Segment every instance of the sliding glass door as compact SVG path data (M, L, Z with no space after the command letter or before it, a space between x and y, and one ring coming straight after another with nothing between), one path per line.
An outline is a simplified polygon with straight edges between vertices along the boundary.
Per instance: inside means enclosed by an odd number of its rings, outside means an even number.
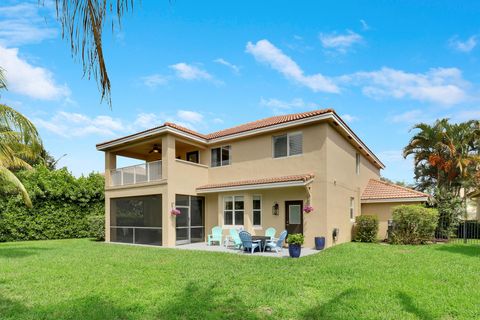
M185 195L176 195L176 208L182 213L176 217L176 244L183 244L195 242L202 242L205 240L204 235L204 197L191 196Z

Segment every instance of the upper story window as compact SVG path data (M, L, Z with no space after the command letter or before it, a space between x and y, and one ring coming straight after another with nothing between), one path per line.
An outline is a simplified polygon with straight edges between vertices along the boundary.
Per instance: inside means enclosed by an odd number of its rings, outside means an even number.
M211 149L211 167L215 167L229 165L231 162L231 146L224 146L220 147Z
M360 169L361 157L359 153L356 153L356 174L359 175L360 173Z
M302 132L297 132L293 133L289 133L273 137L273 157L276 158L291 156L295 155L299 155L303 153L303 136Z
M225 196L224 199L224 225L244 225L244 200L243 196Z

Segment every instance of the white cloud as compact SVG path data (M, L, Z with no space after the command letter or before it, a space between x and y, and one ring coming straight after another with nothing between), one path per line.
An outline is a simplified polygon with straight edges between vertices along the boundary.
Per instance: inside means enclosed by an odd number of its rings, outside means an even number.
M341 90L332 81L321 74L305 75L303 70L297 65L298 64L267 40L266 39L258 41L257 43L248 42L246 48L246 52L252 54L257 61L264 63L268 65L275 70L283 74L286 78L294 81L301 85L305 86L316 92L322 92L337 93Z
M231 63L227 61L222 58L217 58L219 59L214 60L214 62L221 64L231 69L235 74L239 74L240 70L240 67Z
M55 20L51 18L54 9L48 3L44 6L40 5L36 0L35 2L19 3L8 6L0 6L0 44L4 46L17 46L34 43L39 43L45 40L56 38L58 35L57 24Z
M358 120L358 117L348 114L344 114L342 115L341 116L341 117L344 121L348 123L352 123Z
M194 124L197 123L201 123L203 120L203 115L199 113L194 111L180 110L177 112L177 116L181 121L185 121L185 122Z
M158 86L164 85L167 83L167 79L161 75L157 74L153 74L151 75L142 77L141 79L144 85L148 86L146 87L154 88Z
M466 40L464 41L459 40L456 36L450 39L449 42L449 46L454 49L461 52L467 53L473 50L476 46L478 41L478 37L475 35L471 36Z
M464 101L468 98L467 90L470 84L462 78L461 70L454 68L433 68L424 73L411 73L384 67L378 71L364 72L358 72L354 74L344 76L337 78L341 82L361 86L364 94L370 97L377 99L388 97L399 99L406 98L421 101L444 105L453 105Z
M340 53L345 53L354 45L362 42L363 40L362 36L352 31L348 30L345 34L331 33L320 33L319 38L322 45L325 49L331 49L336 51Z
M218 124L222 124L224 123L223 119L219 118L214 118L212 121L213 123Z
M187 80L212 80L213 78L214 77L204 70L198 67L183 62L172 65L170 65L170 68L174 70L176 73L177 77Z
M361 87L363 94L374 99L388 98L401 99L408 99L448 106L464 102L469 98L468 90L472 87L468 81L464 80L460 68L432 68L423 73L412 73L385 67L379 70L342 75L335 78L318 74L306 76L298 64L267 40L261 40L254 44L248 41L246 51L254 56L256 60L264 63L282 74L287 78L307 87L316 92L340 93L340 85L348 85Z
M8 87L12 92L28 96L35 99L48 100L53 100L61 98L68 98L70 91L67 85L59 85L54 81L52 72L44 68L33 66L26 61L19 57L19 51L16 47L11 49L0 46L0 66L6 70L6 75Z
M425 115L423 114L425 113L420 110L416 109L417 110L412 110L404 112L400 114L394 115L391 119L392 122L397 123L404 123L411 124L416 123L422 121L421 119L423 119Z
M454 114L450 116L447 117L451 119L452 119L453 122L462 122L472 120L476 120L480 119L480 107L479 107L469 110L455 110Z
M185 127L195 130L195 125L203 129L207 128L210 121L214 123L221 123L221 118L207 119L205 120L203 115L198 112L186 110L179 110L173 114L140 113L132 121L130 117L126 120L105 115L99 115L94 117L79 113L60 111L56 112L53 116L48 119L37 117L33 117L33 121L38 128L43 129L65 138L69 138L82 137L92 135L100 137L120 136L159 126L166 122L172 122Z
M362 30L365 31L367 31L371 29L371 28L364 19L361 19L359 20L362 26Z
M308 108L309 109L317 107L314 103L309 103L300 98L295 98L289 101L286 101L273 98L266 99L262 97L259 102L260 106L266 107L271 109L273 113L277 115L284 114L288 113L292 111L292 109Z
M136 119L134 122L134 127L136 128L143 129L147 129L152 128L156 126L160 126L162 124L163 120L157 114L151 113L141 113L139 114L138 114Z
M126 129L124 125L120 119L115 119L109 116L101 115L92 118L82 114L62 111L56 113L53 117L48 120L38 118L34 118L33 121L37 127L45 129L55 134L65 137L81 137L89 135L110 136L114 135L120 132L124 132Z

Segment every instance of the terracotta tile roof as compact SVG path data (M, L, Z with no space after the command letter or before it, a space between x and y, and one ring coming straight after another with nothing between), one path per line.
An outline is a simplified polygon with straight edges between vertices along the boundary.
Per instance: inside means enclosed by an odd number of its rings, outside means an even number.
M350 134L356 138L360 144L360 149L365 149L369 161L379 168L383 168L385 166L381 162L374 154L348 126L335 112L333 109L322 109L286 115L275 116L247 123L230 128L208 134L203 134L176 124L175 123L167 122L160 126L115 139L97 144L96 146L98 150L105 150L113 145L118 144L125 143L129 140L134 139L137 137L144 137L158 132L164 128L169 127L192 135L203 139L205 143L209 143L211 140L232 135L286 123L293 121L304 119L330 113L335 115Z
M295 175L278 177L268 178L255 179L251 180L246 180L231 182L215 184L210 184L201 186L197 188L197 190L218 188L233 187L241 186L254 185L266 184L287 182L300 181L306 182L307 181L313 179L314 175L312 174L305 174L303 175Z
M370 179L369 182L362 195L361 200L377 200L396 199L400 200L404 198L422 198L429 197L429 195L412 189L393 184L379 180L375 179Z
M203 134L171 122L165 122L163 125L132 134L119 138L103 142L96 145L97 147L120 140L142 134L154 131L163 127L170 127L201 138L207 140L207 141L212 139L252 130L266 127L274 125L307 118L331 112L334 113L334 109L324 109L320 110L317 110L293 114L277 116L262 119L219 131L208 134Z
M318 110L286 115L275 116L254 121L230 128L208 134L206 139L213 139L239 133L266 127L293 121L307 118L327 113L334 112L334 110L330 109L322 109Z
M199 137L204 139L208 139L208 136L197 132L182 126L178 125L174 123L169 122L165 122L164 126L166 126L182 131Z

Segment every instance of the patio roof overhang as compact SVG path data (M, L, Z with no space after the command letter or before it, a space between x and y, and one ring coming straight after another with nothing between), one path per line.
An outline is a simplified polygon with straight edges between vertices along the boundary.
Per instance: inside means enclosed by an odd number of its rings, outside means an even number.
M306 174L304 175L296 175L279 177L248 180L206 185L197 188L197 192L201 194L233 191L250 190L267 189L291 187L299 187L306 186L313 181L314 175L312 174Z

